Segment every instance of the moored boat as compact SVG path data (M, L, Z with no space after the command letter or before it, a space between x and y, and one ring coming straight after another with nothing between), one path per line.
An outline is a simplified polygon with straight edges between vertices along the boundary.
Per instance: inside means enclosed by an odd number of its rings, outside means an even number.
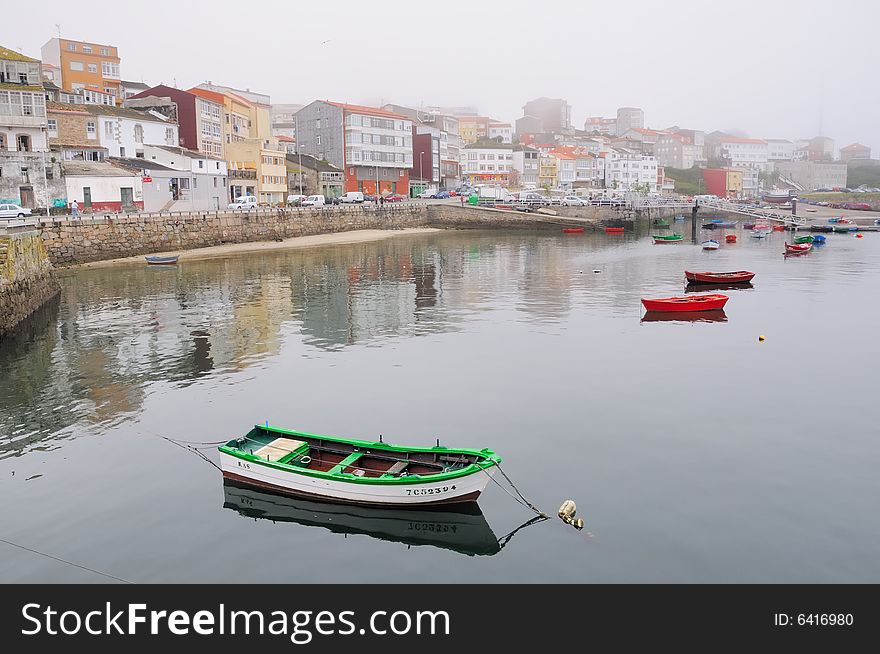
M775 225L772 227L772 231L776 232L780 232L785 231L786 228L785 225Z
M736 226L736 222L710 221L712 222L702 224L702 229L710 229L708 230L719 228L719 229L726 228L732 228Z
M568 228L562 228L562 232L566 234L578 234L586 232L584 227L570 227Z
M796 244L813 243L815 238L811 235L805 235L803 236L796 236L794 239L794 243Z
M813 245L822 245L826 243L826 237L823 235L815 235L813 239Z
M172 265L177 263L180 255L161 256L151 255L149 256L145 256L145 259L148 264L155 265Z
M812 243L794 244L789 243L785 242L785 254L802 254L808 252L812 249Z
M676 297L649 299L642 299L641 302L647 311L676 312L710 311L723 309L729 298L725 295L721 294L709 294L704 295L685 297Z
M671 222L667 219L658 218L653 221L653 225L656 227L669 227Z
M625 229L626 228L620 227L606 227L604 231L609 234L615 234L624 233Z
M693 272L685 270L685 275L687 282L691 284L707 284L730 283L739 283L750 282L754 277L756 273L746 270L727 272Z
M719 241L713 240L707 240L702 243L702 248L705 250L715 250L719 249L720 245Z
M757 223L745 222L742 225L742 226L744 230L751 230L755 228Z
M809 228L811 232L824 233L828 233L833 232L833 225L811 225Z
M754 238L766 238L769 231L756 229L751 232L751 236Z
M655 244L660 243L668 243L679 242L683 241L683 237L681 234L659 235L654 234L653 239Z
M725 237L726 242L729 243L736 243L737 241L737 236L733 234L730 234Z
M300 432L259 425L242 437L234 439L219 448L221 469L225 478L277 492L298 496L318 497L327 501L378 506L418 506L476 501L488 484L501 459L489 449L477 450L440 447L408 447Z

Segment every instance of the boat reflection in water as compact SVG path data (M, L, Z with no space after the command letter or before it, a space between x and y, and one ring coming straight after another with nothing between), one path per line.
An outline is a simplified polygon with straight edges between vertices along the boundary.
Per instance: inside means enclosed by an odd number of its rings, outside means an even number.
M428 545L468 555L493 555L499 552L517 530L499 540L491 529L477 503L444 506L440 507L402 510L331 503L295 498L266 492L224 480L224 508L233 509L243 516L275 522L290 522L308 526L322 527L336 533L366 535L377 539L403 543L409 545ZM538 518L525 523L521 528L542 519Z
M649 311L645 313L641 319L642 322L727 322L727 316L723 310L713 310L709 311L689 312L665 312Z
M686 284L685 289L685 293L696 293L708 291L724 290L750 289L755 288L751 282L740 282L740 283L696 284Z

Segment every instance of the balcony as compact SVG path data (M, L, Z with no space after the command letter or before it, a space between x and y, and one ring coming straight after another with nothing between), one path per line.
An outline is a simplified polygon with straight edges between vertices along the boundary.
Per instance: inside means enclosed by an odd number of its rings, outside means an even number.
M228 177L232 179L255 180L257 179L257 174L255 170L237 170L233 169L228 171Z
M27 115L11 115L7 113L0 112L0 124L12 127L34 127L38 128L42 127L46 128L47 120L45 116Z

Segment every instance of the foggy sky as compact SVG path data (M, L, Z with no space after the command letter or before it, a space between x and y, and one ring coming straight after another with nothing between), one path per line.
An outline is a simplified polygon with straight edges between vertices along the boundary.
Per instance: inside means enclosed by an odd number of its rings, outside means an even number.
M120 50L122 79L189 87L206 80L270 94L274 103L306 103L317 98L365 104L474 105L482 114L513 122L526 101L541 96L566 98L572 106L572 122L580 129L587 115L614 116L618 105L644 108L647 127L662 128L673 125L706 130L738 128L752 137L798 139L823 134L835 138L837 149L856 140L872 147L875 159L880 153L880 83L877 64L880 50L874 31L880 17L880 4L873 0L797 1L770 0L721 3L680 0L579 1L449 0L445 3L392 0L168 2L12 0L26 20L16 20L13 32L0 37L0 44L39 58L41 45L59 33L66 38L116 45Z

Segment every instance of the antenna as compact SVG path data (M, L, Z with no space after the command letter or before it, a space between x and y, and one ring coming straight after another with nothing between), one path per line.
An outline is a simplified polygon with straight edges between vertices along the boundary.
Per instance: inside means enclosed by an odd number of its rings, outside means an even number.
M59 39L61 36L61 25L56 23L55 25Z

